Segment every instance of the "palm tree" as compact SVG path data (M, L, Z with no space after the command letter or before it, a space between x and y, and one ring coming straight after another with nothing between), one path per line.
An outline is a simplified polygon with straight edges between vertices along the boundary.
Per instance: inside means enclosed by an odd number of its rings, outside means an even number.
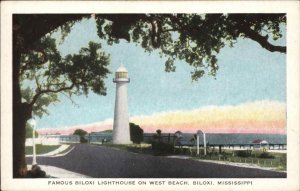
M161 132L163 132L159 129L157 130L156 130L158 141L161 142Z
M182 137L182 132L180 131L176 131L174 135L175 136L174 139L175 137L174 142L174 147L176 143L179 142L180 142L180 140Z

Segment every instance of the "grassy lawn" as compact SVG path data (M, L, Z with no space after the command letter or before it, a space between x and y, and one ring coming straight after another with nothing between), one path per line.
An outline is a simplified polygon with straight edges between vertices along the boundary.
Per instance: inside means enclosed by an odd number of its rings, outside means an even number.
M138 145L140 144L124 145L104 144L99 146L111 147L136 153L155 155L182 155L189 156L193 159L199 159L219 161L224 161L234 163L243 163L249 165L254 165L262 167L267 167L281 171L286 171L286 153L281 153L267 152L267 157L261 154L265 152L258 150L254 150L249 153L249 156L238 156L240 155L238 150L222 149L222 153L220 155L217 150L208 149L206 157L204 154L203 147L200 151L200 155L198 157L196 154L196 148L192 148L191 150L187 148L177 148L174 150L169 150L166 152L157 152L157 150L152 150L150 144L144 144ZM246 152L245 150L241 152Z
M236 153L240 152L236 150L223 150L221 154L220 154L216 152L208 151L207 155L205 157L203 153L203 150L200 151L200 156L196 156L196 151L192 152L192 154L193 158L198 159L213 160L230 162L237 163L241 163L255 165L262 167L268 167L281 171L286 171L286 153L265 152L257 150L251 151L251 155L250 153L249 156L240 156ZM262 157L267 154L268 157Z
M45 145L37 144L36 147L36 154L44 154L52 151L55 150L61 146L59 145ZM33 154L33 147L31 146L26 146L25 149L25 153L26 155L30 155Z

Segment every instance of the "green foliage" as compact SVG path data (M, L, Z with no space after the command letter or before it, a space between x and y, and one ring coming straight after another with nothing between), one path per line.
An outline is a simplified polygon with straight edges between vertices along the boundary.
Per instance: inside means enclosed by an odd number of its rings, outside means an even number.
M73 134L74 135L84 136L88 133L87 132L81 129L76 129Z
M154 152L154 155L165 155L170 154L174 152L174 147L173 143L170 143L169 137L167 143L162 141L162 132L159 128L157 131L156 129L156 133L157 134L153 135L153 139L151 143L153 152Z
M267 152L264 152L262 153L257 157L262 158L267 158L272 159L270 158L275 158L273 155Z
M192 138L191 137L190 142L194 145L198 144L197 143L197 134L194 134Z
M128 14L124 15L116 14L96 14L97 31L100 38L106 40L108 44L112 45L119 42L119 39L125 39L141 46L147 52L158 50L161 56L166 57L165 71L173 73L176 69L176 60L182 60L192 66L191 75L192 80L197 80L206 74L215 76L219 67L216 56L225 45L234 46L238 38L248 38L257 42L264 48L270 51L286 52L286 47L274 46L268 40L276 40L282 37L281 26L286 25L286 14L280 14ZM57 49L55 40L49 34L60 29L62 40L71 30L73 25L82 18L90 17L90 15L62 15L58 18L65 21L58 25L45 15L38 16L34 15L28 17L24 16L17 17L15 25L20 26L18 35L24 35L28 33L26 26L35 22L39 24L47 22L42 31L38 24L36 33L48 34L39 39L28 39L18 42L22 48L30 48L21 55L20 62L20 79L22 96L22 100L33 106L34 115L41 117L47 113L47 106L58 101L57 93L61 93L71 99L72 95L88 94L90 90L100 95L106 95L106 89L103 79L107 77L108 72L109 57L101 49L101 44L90 42L88 47L82 48L79 53L62 57ZM29 41L31 45L22 44Z
M87 132L81 129L76 129L73 134L74 135L79 135L80 137L80 143L86 143L87 141L85 138L85 134L86 136Z
M103 133L112 133L114 131L110 129L107 130L101 131Z
M159 129L157 130L156 131L157 135L160 136L161 136L161 132L163 132Z
M61 146L59 145L48 145L36 144L36 154L43 154L48 153L57 149ZM30 155L33 154L33 147L31 146L26 146L25 149L25 153L26 155Z
M47 107L52 103L59 102L57 93L61 93L71 99L71 95L79 95L83 94L87 95L90 90L100 95L106 95L106 89L104 83L104 78L106 78L109 71L107 67L110 61L108 56L101 50L101 44L90 42L88 48L81 48L78 54L68 55L63 59L56 47L55 39L51 38L48 34L35 44L35 49L28 53L21 56L21 70L20 74L21 84L21 92L23 100L32 105L34 115L41 117L45 114L48 114Z
M32 138L33 132L32 134L33 130L32 126L28 123L26 123L26 133L25 137L28 138ZM35 132L35 136L37 139L38 135L37 131L35 131Z
M155 131L157 132L155 133L157 134L153 135L153 141L155 141L158 142L156 141L161 142L162 137L161 136L162 131L159 129Z
M144 129L140 128L140 126L133 123L129 123L130 127L130 138L133 143L140 144L143 140L143 130Z
M253 151L249 150L237 150L239 151L235 151L236 156L241 157L250 157L251 156L251 152Z
M191 73L192 80L197 80L206 74L215 76L219 67L217 63L217 55L225 45L234 46L238 38L249 38L257 42L264 48L272 51L286 52L285 47L276 47L268 42L270 35L274 41L282 37L282 33L280 25L286 23L286 14L145 14L136 14L132 15L109 15L105 16L101 15L96 15L96 19L98 31L98 36L103 39L107 40L108 44L118 43L119 38L130 40L144 48L146 52L151 52L157 48L161 56L166 56L165 71L170 72L174 72L176 68L175 64L175 60L182 60L191 65L194 69Z
M170 143L158 142L153 141L152 144L152 150L154 151L154 155L165 155L170 154L174 152L174 148L173 144Z

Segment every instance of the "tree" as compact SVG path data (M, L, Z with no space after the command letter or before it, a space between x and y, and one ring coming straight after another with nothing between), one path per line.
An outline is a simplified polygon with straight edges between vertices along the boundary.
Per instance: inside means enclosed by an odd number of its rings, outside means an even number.
M133 123L129 123L130 127L130 139L133 143L140 144L143 140L143 130L140 126Z
M194 145L196 145L197 141L197 134L193 134L193 136L190 140L190 142Z
M109 72L107 68L109 61L109 56L100 50L101 44L90 42L88 47L82 48L78 54L68 55L63 58L57 50L55 40L48 35L40 38L30 45L29 49L20 36L16 34L14 37L14 55L13 92L14 99L13 104L13 129L14 177L20 177L26 175L25 154L25 125L27 120L31 118L32 114L42 117L43 114L47 113L47 105L58 101L57 93L61 93L69 97L73 95L87 94L90 90L100 95L105 95L106 91L103 80Z
M85 134L86 136L87 132L81 129L76 129L73 134L73 135L77 135L80 136L80 143L86 143L87 141L85 138Z
M52 103L58 101L57 93L61 93L69 98L73 95L79 95L83 94L87 95L90 90L100 95L106 95L106 90L104 80L109 72L107 68L109 61L109 56L99 50L102 46L96 43L90 42L88 48L82 48L78 54L68 55L62 58L56 48L55 40L47 36L42 38L37 42L35 44L36 49L21 55L19 77L21 87L20 92L23 100L22 107L24 112L18 120L26 121L31 117L32 113L40 117L47 112L47 106ZM23 152L23 148L13 148L22 154ZM21 131L17 130L13 132L20 133ZM14 136L14 141L19 141ZM26 81L27 86L23 85Z
M157 134L153 135L154 140L157 140L159 142L163 141L162 140L161 134L162 132L159 128L157 131L156 129L156 133Z
M180 131L176 131L174 134L174 146L177 144L181 145L181 142L180 142L182 138L182 132Z
M46 107L51 103L58 101L56 93L63 92L68 96L86 94L91 90L101 95L105 94L103 79L107 73L108 57L103 53L97 51L101 48L100 44L90 43L89 47L82 49L78 55L69 55L64 58L61 57L48 34L60 28L62 32L62 39L68 34L74 24L84 18L93 16L88 14L13 14L13 21L13 177L23 177L26 173L25 155L24 151L25 143L25 131L26 121L31 118L33 111L35 115L41 116L46 112ZM192 74L192 79L197 80L206 73L215 77L218 67L216 56L226 44L233 46L238 38L248 38L259 43L266 51L286 53L286 47L273 45L268 41L271 37L275 40L282 36L280 25L286 23L286 14L280 14L128 14L124 15L116 14L95 14L95 18L97 23L98 35L101 39L105 39L110 44L118 43L120 38L141 45L148 53L155 49L159 50L161 55L166 57L165 71L175 71L175 59L183 60L195 68ZM35 87L22 87L22 81L28 79L35 82Z
M160 136L161 136L161 132L163 132L159 129L157 130L156 131L157 135Z
M264 48L272 52L277 52L286 53L286 47L273 45L269 41L271 36L275 40L283 36L280 28L280 24L286 24L286 14L155 14L135 15L109 15L105 16L101 15L96 15L98 27L98 34L100 38L106 39L110 44L118 43L118 39L122 38L140 45L148 52L158 49L161 55L167 57L165 64L165 68L166 72L175 71L176 68L174 62L176 59L183 60L190 65L194 67L194 71L190 73L193 80L197 80L202 77L206 72L209 75L215 76L219 67L216 56L226 44L233 46L238 38L248 38L257 42ZM106 22L107 19L113 22Z

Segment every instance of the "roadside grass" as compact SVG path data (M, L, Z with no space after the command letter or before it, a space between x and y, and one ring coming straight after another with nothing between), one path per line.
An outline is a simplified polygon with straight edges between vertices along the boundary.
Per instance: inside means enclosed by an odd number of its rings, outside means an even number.
M270 168L274 170L282 171L286 171L287 162L286 157L286 153L265 152L258 150L253 150L250 155L245 157L237 156L237 154L238 150L223 150L221 154L217 152L208 151L206 156L204 156L204 151L202 148L200 151L200 155L198 156L196 155L196 151L192 152L191 156L195 159L201 159L219 161L223 161L231 163L241 163L250 165L255 166ZM270 157L268 158L264 158L261 156L266 156L266 155Z
M94 144L98 146L109 147L116 148L118 149L127 151L136 153L147 154L153 154L153 152L151 148L151 144L130 144L126 145L118 144L113 144L110 143L106 144Z
M152 150L151 144L136 144L126 145L104 144L97 144L98 146L111 147L127 151L136 153L153 155L155 156L182 155L191 157L191 159L201 159L206 160L221 161L231 163L239 163L248 165L268 168L279 171L286 171L286 164L287 162L286 157L286 153L277 153L269 151L270 152L264 152L260 150L252 150L250 155L246 157L237 156L238 150L222 149L221 155L217 151L211 148L207 150L207 154L208 155L204 156L204 150L200 148L200 156L196 155L196 148L176 148L170 152L162 152L160 153L156 150ZM270 158L261 158L264 156L272 157Z
M61 146L59 145L48 145L36 144L36 154L44 154L52 151L55 150ZM33 147L31 146L26 146L25 149L25 154L28 155L32 155L33 153Z

